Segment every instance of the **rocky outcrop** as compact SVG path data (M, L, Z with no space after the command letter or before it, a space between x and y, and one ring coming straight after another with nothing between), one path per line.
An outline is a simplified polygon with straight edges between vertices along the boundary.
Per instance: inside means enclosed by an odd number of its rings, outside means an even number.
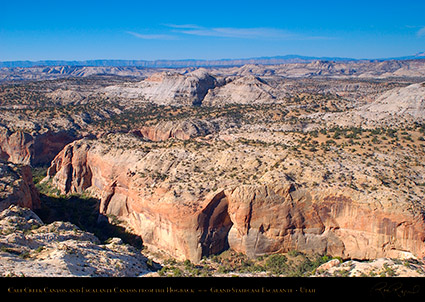
M0 134L0 159L14 163L18 163L29 164L34 154L34 148L33 150L34 141L33 137L29 134L21 131L12 132L5 128L2 128Z
M32 135L23 131L11 131L6 128L0 128L0 159L14 163L22 164L43 165L50 163L51 161L64 146L76 139L77 135L72 131L47 132L42 134L38 134Z
M416 260L410 260L398 261L397 259L379 258L372 261L366 261L368 262L351 260L342 263L337 259L333 259L326 263L320 266L316 269L315 276L326 277L424 277L425 273L425 266L423 263Z
M50 277L65 277L82 276L101 277L120 276L135 277L150 272L146 264L147 258L134 248L125 244L118 238L111 238L107 244L101 244L98 238L92 234L81 230L76 226L68 222L57 221L49 224L44 224L38 216L29 209L16 206L11 206L0 213L0 276Z
M235 103L242 104L271 103L275 101L277 94L282 94L282 91L276 91L260 78L251 75L234 79L227 79L225 84L209 91L204 100L202 105L213 106L222 105Z
M296 184L290 177L271 178L267 182L265 177L260 181L245 185L236 182L230 183L222 182L218 189L205 193L201 188L206 181L192 178L191 183L199 187L199 192L189 193L189 187L181 193L177 188L183 182L174 183L171 178L174 172L178 172L183 155L195 162L197 154L177 153L178 150L152 151L144 154L129 150L106 150L104 145L82 140L68 145L53 161L45 181L50 181L64 193L80 192L87 190L100 198L100 210L102 214L118 216L129 224L135 233L141 236L145 244L165 250L176 258L198 261L203 256L217 253L229 247L252 257L278 252L283 252L296 249L304 252L326 254L343 258L370 259L381 257L425 256L425 224L422 210L414 210L408 202L388 203L370 200L368 196L344 186L325 188ZM211 170L204 163L203 171ZM166 159L171 153L174 160ZM147 167L151 174L145 174Z
M194 71L186 73L171 72L169 71L154 74L148 78L140 82L136 85L127 86L112 86L105 88L105 92L109 95L131 98L136 98L162 105L168 104L179 105L200 105L208 91L218 85L218 81L204 69L201 68Z
M362 204L355 200L357 196L350 194L350 189L321 191L296 188L292 183L284 186L246 187L239 187L232 191L227 197L229 201L229 211L233 226L229 233L229 244L234 250L242 252L254 257L279 251L300 250L309 253L327 254L344 258L365 259L372 259L382 257L388 257L401 258L410 253L420 257L425 256L425 222L421 213L413 214L394 207L386 209L374 204Z
M284 87L272 87L263 79L252 75L242 76L217 77L211 76L205 69L201 68L190 72L185 73L171 72L163 72L154 74L148 78L136 84L128 84L120 86L110 86L105 88L105 92L110 95L147 101L160 105L191 105L222 106L228 104L258 104L271 103L287 98L289 94Z
M153 126L145 126L141 129L133 132L137 135L152 141L163 141L172 138L183 140L185 140L199 136L203 136L217 132L218 126L210 122L196 119L192 119L190 120L168 121L161 122Z
M65 182L57 182L58 189L62 192L71 193L81 193L86 189L90 187L92 183L92 175L90 167L87 164L87 158L89 146L76 143L76 144L66 146L55 159L47 172L48 177L55 175L57 179L65 180Z
M29 166L13 164L11 163L0 161L0 210L3 210L13 204L33 209L40 207L40 201L39 194L33 182L31 170Z
M371 103L351 110L346 112L338 113L328 113L323 116L324 120L331 124L336 124L346 126L364 126L368 127L387 126L399 126L404 124L416 122L423 123L425 120L425 87L423 83L421 84L413 84L406 87L392 89L382 94Z

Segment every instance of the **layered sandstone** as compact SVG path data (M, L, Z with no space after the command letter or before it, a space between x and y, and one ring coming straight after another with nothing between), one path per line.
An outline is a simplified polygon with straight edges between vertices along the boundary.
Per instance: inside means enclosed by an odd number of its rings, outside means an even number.
M31 170L29 166L13 164L9 162L0 161L0 210L3 210L13 204L33 209L40 207L40 201L39 194L33 183Z
M71 142L76 138L76 134L72 131L62 131L54 132L50 131L38 134L37 133L31 134L22 130L12 131L6 128L0 128L0 159L14 163L21 164L44 165L49 163L65 145Z
M34 141L31 135L22 131L12 132L7 129L3 128L0 133L0 159L8 161L15 163L20 163L29 164L34 153L33 148Z
M152 75L148 78L134 85L129 85L112 86L105 88L105 94L112 96L139 99L159 104L188 105L200 105L205 96L209 90L215 87L219 84L216 78L208 73L205 69L201 68L191 72L185 73L174 72L170 71L157 73Z
M263 80L257 77L251 76L242 77L235 79L226 79L226 84L210 90L206 96L202 103L203 105L212 106L222 105L232 103L244 104L263 103L270 103L275 102L276 95L280 96L284 95L281 90L279 91L270 86Z
M182 141L171 145L149 145L133 137L119 136L118 139L106 138L102 141L80 140L66 146L53 161L45 180L60 189L62 193L70 193L87 191L100 198L100 213L106 215L115 215L126 221L133 231L142 237L144 244L164 250L176 258L198 261L203 256L217 253L229 248L242 252L252 257L295 249L310 253L329 254L345 258L368 259L387 257L425 256L425 224L420 203L416 206L393 189L384 187L374 195L350 188L340 183L334 183L328 172L323 185L313 184L322 176L316 172L309 176L309 169L301 166L295 167L290 176L277 167L276 163L283 151L261 153L262 147L242 149L242 145L235 141L225 143L219 139L200 146L198 142L185 147ZM354 166L355 159L345 158L336 161L350 163L358 181L362 181L361 170ZM297 160L284 150L287 166L296 166Z
M376 203L369 203L359 202L360 197L349 189L339 190L315 190L297 189L293 184L284 186L278 185L274 187L238 187L228 196L230 217L234 224L229 233L229 244L234 250L243 252L253 257L280 251L299 250L311 253L328 254L344 258L365 259L372 259L382 257L404 258L406 251L422 258L425 254L424 245L425 234L424 230L425 224L423 217L394 208L385 208Z

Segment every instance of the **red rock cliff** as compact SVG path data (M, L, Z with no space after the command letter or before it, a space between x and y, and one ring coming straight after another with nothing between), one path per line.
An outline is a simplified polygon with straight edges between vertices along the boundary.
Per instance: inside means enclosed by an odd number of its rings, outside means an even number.
M71 132L64 131L54 132L47 132L43 134L34 135L21 131L13 132L4 128L0 129L0 159L14 163L30 165L47 164L56 156L58 152L62 150L65 145L73 141L77 136Z
M137 172L146 165L160 169L167 166L171 174L175 162L165 162L163 152L156 157L149 153L138 154L134 151L108 151L87 141L77 141L66 146L52 162L47 178L64 193L89 191L100 198L100 210L102 214L113 214L125 220L137 235L141 236L145 244L157 247L178 258L198 261L202 256L217 253L229 247L252 257L281 251L298 250L305 252L328 254L345 258L370 259L381 257L400 257L407 254L419 257L425 256L425 226L424 217L420 212L410 210L407 204L382 205L378 202L370 202L358 192L349 188L332 188L326 189L302 187L288 180L276 181L270 184L228 185L205 194L194 194L178 193L174 184L158 179L152 181L152 176Z
M14 164L0 161L0 210L3 210L13 204L32 209L40 207L40 201L39 194L33 182L31 170L29 166Z

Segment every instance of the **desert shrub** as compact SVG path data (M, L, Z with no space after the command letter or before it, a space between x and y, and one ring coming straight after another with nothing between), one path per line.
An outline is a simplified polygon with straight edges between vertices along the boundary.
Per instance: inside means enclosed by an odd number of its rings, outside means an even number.
M274 274L286 274L288 269L287 258L285 255L279 254L275 254L268 257L267 258L265 262L265 269L270 272Z

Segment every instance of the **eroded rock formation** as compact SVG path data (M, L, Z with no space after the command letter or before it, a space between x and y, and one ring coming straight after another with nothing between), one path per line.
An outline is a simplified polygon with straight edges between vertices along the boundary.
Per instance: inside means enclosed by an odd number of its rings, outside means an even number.
M45 225L38 216L29 209L13 205L0 212L0 244L2 248L0 252L0 273L1 277L10 276L41 277L74 277L78 276L105 277L118 276L137 277L150 271L146 263L147 259L137 249L124 243L118 238L113 238L102 245L99 239L92 234L81 230L75 225L68 222L56 221Z
M33 183L31 170L29 166L14 164L13 163L0 161L0 210L3 210L13 204L33 209L40 207L40 200L38 192Z
M322 117L330 124L348 126L364 126L368 127L387 126L393 127L395 125L399 125L411 123L424 123L425 119L425 87L424 83L420 83L410 85L406 87L392 89L382 94L371 103L342 113L328 113Z
M141 236L145 245L151 245L166 251L177 258L198 261L204 256L220 252L229 247L253 257L296 249L304 252L326 254L345 258L368 259L383 257L425 256L425 225L423 213L419 210L413 210L408 202L388 203L371 200L366 195L347 187L337 186L328 188L299 185L283 174L278 178L265 179L248 184L222 182L217 189L190 194L177 191L176 186L159 171L178 172L182 154L173 153L171 160L165 156L177 150L168 150L145 152L130 150L108 149L100 143L83 140L68 145L53 161L45 181L50 181L64 193L89 191L100 198L100 212L105 215L115 215L125 220L135 233ZM203 181L194 177L191 182L200 188ZM148 175L144 174L146 166L157 168ZM196 162L199 152L187 156ZM208 171L210 167L206 165L203 170Z
M12 132L4 128L0 131L0 159L11 162L16 163L22 163L29 164L34 153L33 148L34 141L31 135L22 131Z
M225 79L227 85L220 86L210 90L203 101L203 105L212 106L229 104L230 103L246 104L265 103L270 103L275 101L276 97L275 95L280 95L283 99L282 95L286 95L281 90L274 89L263 80L257 77L250 75L251 76L242 77L235 79Z
M208 121L198 120L193 119L191 120L173 121L169 121L161 122L153 126L144 126L142 129L133 131L135 134L152 141L163 141L172 138L184 140L199 136L204 136L216 132L218 126Z
M45 133L32 135L32 134L22 131L10 131L9 129L1 127L0 132L0 159L14 163L30 165L47 164L51 162L51 161L63 147L74 140L78 136L72 131L65 131L53 132L49 131Z
M217 86L219 83L216 78L208 73L206 69L201 68L187 73L180 73L171 71L156 73L135 85L127 86L111 86L106 88L105 91L108 95L139 99L143 99L147 101L159 104L190 105L201 105L202 101L209 90Z
M347 188L343 190L311 190L303 188L297 188L292 184L282 186L278 185L274 187L238 187L229 194L229 211L233 226L229 234L229 244L234 250L243 252L251 256L257 256L278 251L299 250L311 253L328 254L345 258L364 259L372 259L382 257L402 257L406 252L410 252L420 257L424 256L425 223L421 214L413 214L396 207L384 208L374 203L359 203L356 195Z

